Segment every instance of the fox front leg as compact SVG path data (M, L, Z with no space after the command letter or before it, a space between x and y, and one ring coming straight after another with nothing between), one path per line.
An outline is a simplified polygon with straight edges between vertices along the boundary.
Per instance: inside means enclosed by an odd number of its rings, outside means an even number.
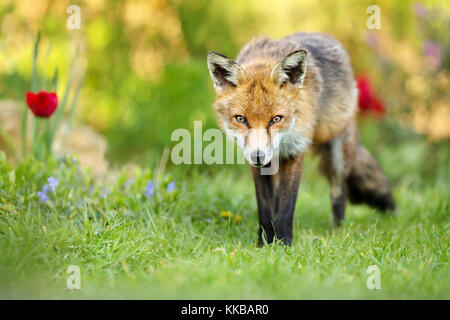
M258 234L259 237L258 244L260 246L264 245L264 236L266 236L267 243L272 243L275 235L274 226L274 197L275 181L276 177L272 175L261 175L261 169L252 166L251 169L255 185L259 220L259 225L260 223Z
M278 186L275 193L277 195L275 205L276 213L275 232L276 238L282 240L285 244L290 245L292 244L293 236L293 221L296 203L301 179L304 156L302 153L292 158L284 160L282 160L278 176Z

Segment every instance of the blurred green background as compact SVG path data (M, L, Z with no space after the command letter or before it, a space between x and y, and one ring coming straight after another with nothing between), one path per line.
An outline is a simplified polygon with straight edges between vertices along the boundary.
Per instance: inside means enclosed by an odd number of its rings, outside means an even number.
M392 124L386 139L395 140L396 127L408 128L423 135L430 141L446 140L450 137L449 85L450 49L449 42L449 1L375 1L381 10L381 30L368 30L366 9L374 1L302 1L292 0L276 2L267 0L235 1L166 0L108 1L103 0L83 1L15 1L3 0L0 5L0 99L11 99L23 102L24 92L30 88L32 46L38 30L42 32L42 53L51 47L50 56L41 55L42 72L52 75L57 66L60 71L61 84L66 81L72 58L85 77L76 117L79 123L85 123L107 137L107 161L117 164L131 161L142 163L160 156L164 147L171 146L170 135L175 128L193 129L193 120L204 120L204 129L216 126L211 106L215 98L205 61L208 50L215 50L234 58L240 47L254 36L266 34L276 38L298 31L316 31L329 33L341 41L349 52L356 75L364 74L370 78L376 91L386 105L387 113L383 126ZM66 27L67 7L74 4L81 8L81 29L71 31Z

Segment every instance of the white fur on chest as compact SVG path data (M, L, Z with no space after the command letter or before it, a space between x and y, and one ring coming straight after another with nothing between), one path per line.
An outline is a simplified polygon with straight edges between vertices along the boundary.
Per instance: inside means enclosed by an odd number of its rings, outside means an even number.
M279 154L281 158L287 158L292 157L296 155L305 151L311 144L311 140L303 135L299 133L293 132L295 131L290 131L282 136L280 140L279 150Z
M287 158L292 157L296 155L305 151L311 144L311 140L303 134L295 131L294 129L296 118L294 117L291 121L288 131L280 134L279 153L280 158Z

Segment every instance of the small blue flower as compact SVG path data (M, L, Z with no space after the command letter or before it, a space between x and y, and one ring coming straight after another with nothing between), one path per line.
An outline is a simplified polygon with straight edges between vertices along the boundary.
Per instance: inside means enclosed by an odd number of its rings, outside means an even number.
M135 180L134 178L130 178L124 183L124 187L127 188L129 188L134 184Z
M110 189L108 188L106 188L100 196L101 199L105 199L110 193Z
M42 188L41 191L44 193L48 193L46 192L51 191L49 184L45 184Z
M47 179L48 183L43 186L41 190L37 192L38 196L42 202L45 202L49 200L48 194L47 194L49 191L56 192L56 189L59 184L59 182L56 178L52 177L50 177Z
M48 183L47 189L52 190L54 192L55 192L59 184L59 183L58 179L57 179L53 177L50 177L47 179Z
M147 185L146 188L145 196L148 197L148 198L153 196L154 194L154 182L151 180L150 180Z
M38 191L37 193L41 201L44 202L48 201L49 199L46 192L42 191Z
M53 188L56 188L59 184L59 183L58 179L57 179L53 177L49 177L47 180L49 185Z
M172 192L176 190L176 186L175 181L173 181L169 183L167 187L167 192Z

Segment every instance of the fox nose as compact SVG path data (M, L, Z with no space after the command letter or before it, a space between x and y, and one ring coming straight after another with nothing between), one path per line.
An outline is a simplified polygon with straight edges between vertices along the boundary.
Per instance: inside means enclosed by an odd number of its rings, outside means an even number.
M264 161L265 157L265 153L259 150L258 150L256 151L255 151L250 154L250 158L253 163L257 165L261 165Z

